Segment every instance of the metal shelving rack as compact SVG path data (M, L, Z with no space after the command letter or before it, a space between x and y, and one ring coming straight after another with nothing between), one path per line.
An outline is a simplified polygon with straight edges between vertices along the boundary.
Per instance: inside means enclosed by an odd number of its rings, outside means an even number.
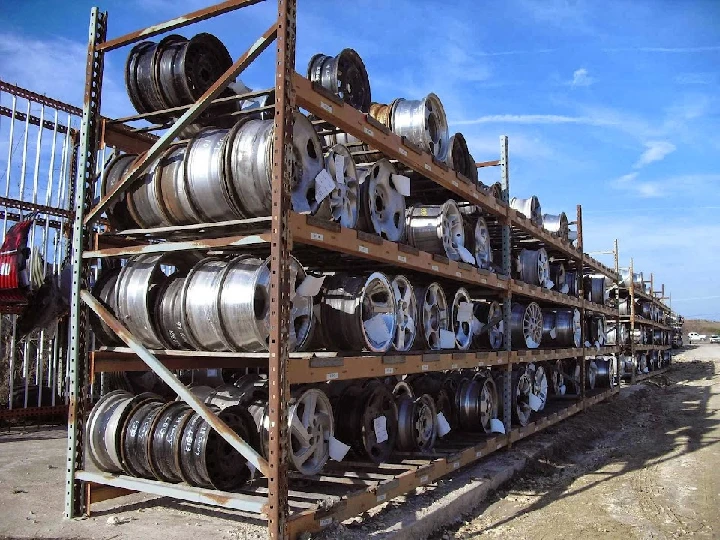
M665 285L661 284L661 289L657 291L654 288L654 277L652 273L649 281L643 281L643 289L637 288L634 277L634 262L631 258L628 277L629 284L625 286L621 283L618 288L618 297L623 291L629 300L630 313L619 317L620 323L627 324L629 328L628 341L621 345L621 351L629 354L636 360L638 352L658 351L660 353L672 349L672 337L673 327L667 323L672 311L663 301L669 299L665 294ZM636 343L634 335L636 328L643 332L649 328L655 329L667 332L667 343ZM662 311L665 323L647 319L637 314L636 300L648 301ZM634 384L644 379L667 371L668 366L640 375L634 369L629 384ZM645 284L650 284L650 293L643 291ZM619 328L617 334L619 340Z
M503 300L505 328L510 328L510 303L516 296L548 306L578 308L583 318L588 311L618 318L618 309L586 301L582 289L583 275L598 272L619 283L619 274L582 252L582 211L578 205L576 246L540 228L509 206L509 157L507 137L500 137L500 159L480 165L500 167L502 197L499 201L365 115L295 72L295 0L278 0L278 19L195 104L187 107L181 118L157 139L100 116L104 55L111 50L255 3L259 0L230 0L110 41L106 39L107 15L94 8L91 15L85 95L80 141L80 167L75 204L70 359L71 384L65 516L72 517L88 512L91 504L135 490L255 513L267 519L270 538L296 537L300 532L318 530L419 487L582 410L617 392L617 387L585 392L585 356L616 353L618 347L512 350L508 330L504 351L457 351L384 354L288 353L289 253L339 253L359 263L388 266L430 276L479 290ZM307 504L311 494L298 491L284 459L289 385L489 366L502 371L505 435L463 434L463 438L443 445L430 455L402 456L381 467L345 462L328 466L321 477L310 479L321 485L346 486L344 496L330 495ZM92 226L117 196L139 178L144 168L236 78L271 43L276 40L275 106L271 217L192 226L100 234ZM292 147L292 114L299 107L416 171L445 190L442 194L477 204L498 226L502 239L502 274L494 273L293 212L289 200ZM88 292L88 267L93 260L153 252L244 248L268 246L271 257L271 333L268 354L149 351ZM267 479L267 490L254 487L231 493L85 470L84 423L88 407L87 387L97 372L151 369ZM270 449L267 461L259 455L178 380L172 369L262 367L269 371ZM511 370L515 364L566 358L579 358L581 369L580 395L552 403L527 426L512 428L510 413ZM511 278L511 249L521 241L524 247L545 247L550 254L577 267L580 289L578 298L535 287ZM98 148L108 145L127 152L147 151L123 180L95 205L91 204ZM89 309L118 334L127 347L89 349ZM373 473L348 482L343 472L354 469ZM172 239L181 231L185 239Z

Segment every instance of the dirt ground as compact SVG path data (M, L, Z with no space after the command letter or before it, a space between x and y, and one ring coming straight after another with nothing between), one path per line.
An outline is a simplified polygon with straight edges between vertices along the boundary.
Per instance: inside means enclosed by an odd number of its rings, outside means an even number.
M615 538L660 539L693 536L699 538L720 538L720 447L716 445L720 436L720 345L701 345L690 348L675 358L676 364L666 375L644 384L630 396L599 405L575 418L570 423L585 422L583 441L577 440L563 451L541 461L468 516L464 516L453 526L438 532L432 539L506 538L536 540L563 538ZM605 431L599 436L588 428L591 420L599 427L614 423L618 428L615 432ZM573 432L579 427L568 425Z
M488 537L541 540L583 535L583 540L594 538L671 538L694 535L700 538L720 538L720 448L714 444L720 435L720 399L716 391L720 386L720 345L699 345L676 356L673 368L665 375L626 390L614 398L553 427L527 441L534 444L543 439L557 441L555 452L533 465L480 508L432 536L433 540ZM265 530L260 521L234 521L230 514L170 500L138 495L101 503L90 518L68 521L62 519L66 441L64 428L0 432L0 538L126 538L195 540L200 536L227 539L265 538ZM364 538L376 536L371 525L383 519L382 514L334 532L335 539L360 533ZM409 502L423 502L423 496L409 497ZM497 454L500 459L517 450Z

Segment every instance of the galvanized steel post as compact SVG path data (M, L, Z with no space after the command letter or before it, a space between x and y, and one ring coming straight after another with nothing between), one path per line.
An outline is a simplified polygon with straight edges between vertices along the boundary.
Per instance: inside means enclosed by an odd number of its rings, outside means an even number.
M503 378L503 420L505 431L509 436L512 426L512 363L508 361ZM508 136L500 136L501 152L500 160L501 172L501 180L502 200L505 205L509 205L509 159ZM511 234L509 217L506 212L502 226L502 271L510 284L511 278ZM512 296L511 287L508 287L503 304L503 312L505 347L509 358L512 349L511 326Z
M83 222L86 208L89 204L87 187L95 172L95 166L103 68L103 53L97 51L97 46L105 39L107 14L99 12L98 8L93 8L91 13L86 71L86 79L80 140L79 174L75 180L75 214L73 226L72 249L72 293L70 313L70 333L69 366L70 385L69 398L67 467L65 503L65 518L76 517L85 511L85 494L81 484L75 477L76 471L84 465L83 447L83 426L85 402L85 394L87 390L87 308L83 306L80 294L86 280L86 267L82 254L90 235L85 232Z

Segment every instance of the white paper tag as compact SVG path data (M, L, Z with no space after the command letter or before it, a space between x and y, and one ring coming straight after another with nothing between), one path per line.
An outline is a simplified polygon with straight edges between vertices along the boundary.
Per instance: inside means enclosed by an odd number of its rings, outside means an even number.
M649 370L647 367L643 369L643 373L647 374L648 372L649 374Z
M594 344L598 352L600 349L600 345L598 341L597 342L596 340Z
M296 294L305 297L312 297L316 296L319 292L321 288L325 278L325 276L318 277L310 275L307 275L300 285L296 290Z
M441 411L437 414L438 436L443 437L452 430L444 415Z
M373 317L364 323L365 330L368 336L372 341L379 342L386 342L391 336L391 330L388 326L385 314L378 314Z
M504 333L504 320L500 320L499 324L498 325L498 330L502 333Z
M334 158L334 162L336 175L336 182L339 184L345 184L345 160L344 156L339 154L335 154Z
M569 290L569 286L568 284L564 284L560 290L560 292L563 294L568 294Z
M457 249L459 255L462 261L468 264L476 264L476 260L470 251L463 246L458 246Z
M398 174L392 174L391 178L396 190L403 196L410 196L410 178L406 176Z
M350 446L345 444L337 439L332 435L329 440L329 452L330 458L336 461L342 461L346 455L350 448Z
M559 387L559 391L560 395L565 395L566 391L566 387L564 384Z
M542 400L534 394L530 392L529 397L529 405L533 412L534 411L539 411L542 406Z
M557 333L556 328L552 328L549 334L552 339L556 339L557 335Z
M554 286L554 282L549 279L548 278L545 282L545 288L550 289L552 289Z
M499 433L504 434L506 433L504 423L498 419L494 418L490 420L490 429L492 433Z
M257 470L256 468L251 462L247 461L246 463L248 468L250 471L250 479L251 481L254 480L255 474Z
M388 440L387 425L387 418L383 415L378 417L373 420L374 430L376 435L377 443L382 443Z
M460 322L470 322L472 318L473 308L473 304L470 302L460 302L458 306L458 310L457 319Z
M471 324L471 331L473 335L477 335L481 332L484 327L484 325L480 320L475 317L473 317Z
M589 341L585 341L584 345L586 348L590 348L591 347L591 343Z
M336 183L326 169L322 169L315 178L315 197L317 202L320 202L326 198L336 187Z
M440 347L443 349L451 349L455 348L455 334L449 330L440 329Z
M526 340L526 344L527 348L532 349L536 348L540 345L534 341L531 337L527 337Z

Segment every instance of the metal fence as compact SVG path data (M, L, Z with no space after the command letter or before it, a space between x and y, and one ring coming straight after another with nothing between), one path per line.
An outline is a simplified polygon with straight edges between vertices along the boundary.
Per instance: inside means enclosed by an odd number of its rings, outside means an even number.
M5 82L0 81L0 168L4 182L0 187L0 216L2 220L3 240L14 223L32 218L28 242L30 250L29 268L40 269L39 280L54 276L59 283L62 269L69 258L69 241L73 184L72 178L76 170L75 142L81 121L81 110ZM0 418L19 417L58 412L67 402L69 376L67 358L67 317L61 317L42 330L23 335L23 329L18 327L19 314L4 312L0 321L1 351L2 355L0 397L3 406L0 410Z

